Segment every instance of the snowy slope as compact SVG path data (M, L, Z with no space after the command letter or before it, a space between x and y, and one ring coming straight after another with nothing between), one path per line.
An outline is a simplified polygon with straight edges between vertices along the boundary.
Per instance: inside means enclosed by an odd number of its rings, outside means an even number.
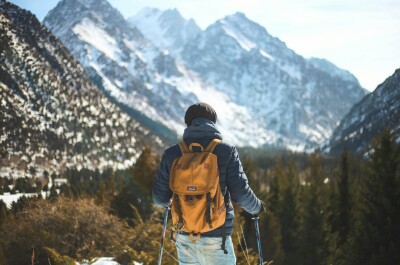
M306 59L298 55L287 47L282 41L272 36L261 26L251 21L242 13L232 15L218 21L186 42L177 42L183 46L169 46L163 44L173 42L174 34L166 34L164 29L172 27L167 20L160 22L163 12L157 9L146 8L130 20L139 28L143 34L161 48L166 49L176 56L184 65L208 83L216 87L218 91L224 93L229 100L247 109L253 118L252 123L259 127L267 128L275 133L276 140L268 144L281 145L297 150L309 149L327 139L340 120L355 102L361 99L366 93L360 86L356 78L350 73L337 67L326 60L314 58Z
M251 21L242 13L237 13L217 21L184 47L181 57L187 67L223 92L234 102L246 108L255 117L255 121L276 133L284 146L288 146L294 149L307 149L320 143L329 137L340 120L348 111L352 105L362 98L366 93L353 75L336 67L327 61L314 59L308 60L298 55L277 38L273 37L261 26Z
M215 107L220 118L217 124L227 140L241 146L277 145L295 150L309 150L329 138L342 117L348 112L352 105L362 98L366 93L352 74L322 59L306 59L292 51L280 40L272 36L261 26L251 21L242 12L232 15L218 21L202 32L192 21L184 19L177 10L162 11L146 7L128 22L104 0L98 0L95 5L83 0L63 0L46 17L44 22L72 52L85 67L93 79L108 93L119 102L171 129L180 136L184 127L183 116L187 106L198 101L206 101Z
M349 71L341 69L335 66L335 65L328 61L324 59L316 58L310 58L308 61L315 67L327 73L333 77L333 78L337 77L336 78L344 80L351 82L357 83L358 81Z
M396 134L400 143L400 69L397 69L393 75L389 77L371 93L366 96L352 108L350 112L346 115L330 139L327 145L327 150L334 154L339 153L345 147L351 151L356 152L362 152L367 148L372 138L386 129L391 131Z
M100 86L115 99L152 119L161 123L175 131L179 136L184 128L183 117L188 106L199 101L206 101L213 104L218 113L219 119L217 125L227 140L235 144L244 145L258 146L266 142L273 142L276 138L275 134L266 129L253 123L248 110L231 101L226 95L213 86L205 82L194 73L186 69L184 65L177 63L169 53L161 50L145 38L113 8L104 0L97 1L92 6L89 2L74 0L63 0L45 17L44 22L85 67L94 80L98 80Z
M147 7L142 10L135 16L128 18L129 22L138 28L141 32L145 32L145 36L160 48L170 51L175 57L179 55L184 45L202 31L192 19L187 20L181 16L181 15L177 9L166 10L164 11L154 8L149 8Z
M99 258L94 258L90 263L86 263L76 264L77 265L119 265L119 263L113 260L115 259L111 257L101 257ZM143 263L138 263L140 262L133 261L133 265L143 265Z
M50 33L32 14L6 2L0 8L0 82L0 96L1 108L0 125L2 129L0 141L0 164L2 176L24 176L31 166L40 174L44 169L50 172L59 172L68 167L99 169L107 167L124 168L131 166L146 144L158 149L164 148L164 141L141 124L124 113L101 93L89 78L83 68L55 36Z

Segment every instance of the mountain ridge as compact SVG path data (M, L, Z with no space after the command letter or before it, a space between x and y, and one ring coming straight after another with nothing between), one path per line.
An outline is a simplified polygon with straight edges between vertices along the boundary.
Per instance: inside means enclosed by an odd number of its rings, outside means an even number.
M210 100L215 100L214 108L219 112L219 120L217 125L227 140L236 144L247 143L253 146L258 145L274 137L272 133L265 129L257 129L255 125L251 124L251 117L246 110L236 104L227 101L224 95L202 80L194 73L188 70L165 51L159 49L147 40L137 40L128 33L112 35L108 34L113 28L113 32L120 32L130 27L124 24L115 24L112 19L105 21L106 17L112 17L105 12L96 15L99 27L91 20L91 16L84 12L72 14L78 17L77 22L73 27L60 30L57 25L62 25L62 20L69 20L65 17L55 16L52 11L43 21L52 30L86 68L95 70L97 76L101 77L103 85L110 95L122 103L133 108L137 111L144 113L149 118L162 123L180 135L185 127L183 120L184 114L188 106L199 101ZM88 32L102 32L101 39L88 37ZM109 48L103 50L100 44L104 39L108 39ZM64 4L56 7L64 9L68 8L68 2L64 0ZM111 51L118 51L113 54L123 54L126 56L118 56L106 55ZM248 135L253 135L252 140L248 142ZM59 10L58 14L65 14L66 12ZM58 30L63 34L54 32L54 28ZM256 137L255 130L259 132Z
M189 40L194 38L201 30L193 19L186 20L179 12L176 8L163 11L157 8L151 8L147 7L142 9L138 14L127 19L127 21L132 25L134 25L141 31L148 29L146 37L154 43L156 43L159 48L171 51L175 57L179 55L179 49ZM164 38L158 38L161 34Z
M203 78L229 95L233 102L251 109L253 113L260 115L264 126L291 140L292 144L303 145L304 149L321 143L328 138L336 125L354 103L367 93L359 84L352 74L336 68L341 75L348 75L343 79L340 75L332 76L332 72L317 67L306 59L287 48L285 44L277 38L270 36L264 28L256 23L248 20L244 14L238 13L224 18L211 25L207 29L186 45L181 56L188 68L198 73Z
M156 46L145 32L141 32L143 38L136 39L123 30L131 27L122 22L116 25L106 9L101 14L96 12L97 22L83 12L73 14L79 17L78 21L73 27L67 26L61 30L54 25L70 18L49 13L44 22L63 42L86 68L93 68L102 79L104 87L115 99L172 129L179 135L184 127L182 118L187 107L198 101L210 101L221 115L217 125L228 140L237 145L247 145L256 146L269 145L286 146L293 150L311 150L327 139L341 119L355 102L367 93L352 75L341 69L334 76L328 69L333 66L325 62L324 67L319 67L323 62L315 60L309 61L288 48L285 43L270 35L264 27L250 20L242 13L232 15L218 21L188 40L168 51L164 45ZM159 10L153 10L154 16L148 19L154 24L163 13ZM171 43L170 39L177 36L168 34L166 41L160 35L158 43ZM178 10L169 10L167 14L182 18ZM103 39L87 37L95 31ZM169 28L164 19L159 27ZM106 49L99 44L107 39ZM176 19L180 23L187 23L186 19ZM147 9L146 14L152 14L151 9Z
M326 150L333 154L338 154L344 147L352 152L356 152L361 153L367 150L371 140L386 128L397 136L397 141L400 142L400 69L398 69L371 93L365 96L362 100L355 104L349 112L343 119L329 140L325 145Z

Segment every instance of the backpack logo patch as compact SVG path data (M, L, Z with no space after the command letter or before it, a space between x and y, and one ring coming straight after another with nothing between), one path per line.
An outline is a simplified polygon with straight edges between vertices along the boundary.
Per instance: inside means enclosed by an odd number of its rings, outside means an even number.
M197 189L197 187L195 186L187 186L187 190L190 191L196 191Z

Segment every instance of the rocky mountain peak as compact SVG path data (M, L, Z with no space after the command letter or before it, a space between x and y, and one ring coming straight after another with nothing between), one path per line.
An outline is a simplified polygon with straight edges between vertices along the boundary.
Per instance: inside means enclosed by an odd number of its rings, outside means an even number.
M219 115L219 127L226 139L234 144L255 146L270 145L278 145L295 150L308 150L316 146L328 138L337 124L354 103L366 93L354 79L332 75L332 65L319 62L312 63L290 49L279 39L269 34L265 28L240 13L225 17L202 31L191 20L183 19L177 10L162 11L157 9L146 8L128 20L138 28L149 41L146 45L137 45L138 41L128 35L127 22L116 25L111 21L101 20L105 23L82 23L71 25L69 29L55 33L83 64L92 77L100 81L105 91L117 101L122 103L172 129L179 134L183 128L182 117L187 107L197 101L207 101L215 107ZM90 38L94 32L102 33L103 38ZM56 18L60 24L66 19L61 16ZM47 24L53 31L53 24Z
M145 8L137 13L138 14L128 19L129 22L139 28L143 32L145 36L161 49L165 49L171 52L175 57L179 57L180 52L186 43L194 38L201 30L193 19L185 19L176 8L163 11L155 8Z
M83 22L90 23L97 27L101 28L109 34L113 34L115 30L120 31L120 34L126 35L136 39L138 41L143 41L143 35L134 27L126 23L125 19L122 14L105 0L62 0L47 14L43 21L43 23L47 26L54 32L67 34L69 29ZM62 16L63 20L58 19Z
M185 46L181 56L188 68L196 72L203 78L226 93L232 101L249 109L257 115L258 119L257 123L271 130L281 136L285 145L299 145L306 144L302 148L320 143L330 135L338 122L347 112L366 92L352 75L326 61L318 61L310 62L287 47L284 42L270 35L265 28L249 19L240 12L217 21Z

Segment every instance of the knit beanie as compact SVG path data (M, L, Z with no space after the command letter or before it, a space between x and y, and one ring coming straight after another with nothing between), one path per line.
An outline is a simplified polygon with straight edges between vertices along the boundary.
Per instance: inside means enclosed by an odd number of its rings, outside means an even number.
M185 122L187 126L190 126L192 122L195 118L202 117L210 120L215 123L217 119L217 115L215 111L209 104L205 103L197 103L192 105L187 109L187 110L185 114Z

